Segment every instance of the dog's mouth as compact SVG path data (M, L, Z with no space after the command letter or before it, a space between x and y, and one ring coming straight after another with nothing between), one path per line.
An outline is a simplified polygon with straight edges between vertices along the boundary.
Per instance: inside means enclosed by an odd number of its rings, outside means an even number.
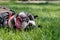
M18 17L13 20L15 20L15 24L16 28L21 29L22 27L22 19L19 17Z

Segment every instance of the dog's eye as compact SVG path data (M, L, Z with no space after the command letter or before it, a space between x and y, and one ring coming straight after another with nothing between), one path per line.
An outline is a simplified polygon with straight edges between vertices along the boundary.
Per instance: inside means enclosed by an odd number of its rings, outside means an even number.
M24 22L24 21L27 22L29 21L26 19L21 20Z

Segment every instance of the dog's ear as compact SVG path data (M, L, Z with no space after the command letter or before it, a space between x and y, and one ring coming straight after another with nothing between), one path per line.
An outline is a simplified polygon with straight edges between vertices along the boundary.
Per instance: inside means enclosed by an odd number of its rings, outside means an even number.
M35 19L39 16L35 15L34 18Z

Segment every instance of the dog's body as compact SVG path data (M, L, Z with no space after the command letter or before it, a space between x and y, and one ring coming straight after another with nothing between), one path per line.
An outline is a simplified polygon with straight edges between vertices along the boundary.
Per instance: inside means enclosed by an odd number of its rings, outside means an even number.
M0 26L4 26L7 25L7 22L10 18L12 16L15 14L13 11L8 8L1 6L0 7Z
M9 26L10 28L14 28L22 30L28 28L30 25L33 29L35 27L35 23L34 16L27 12L21 12L18 14L14 14L16 13L12 10L6 7L0 6L0 26Z
M14 15L9 19L8 23L9 27L18 29L22 30L23 29L28 28L28 26L30 26L34 28L35 27L35 23L34 16L33 16L29 13L25 12L21 12L18 14Z

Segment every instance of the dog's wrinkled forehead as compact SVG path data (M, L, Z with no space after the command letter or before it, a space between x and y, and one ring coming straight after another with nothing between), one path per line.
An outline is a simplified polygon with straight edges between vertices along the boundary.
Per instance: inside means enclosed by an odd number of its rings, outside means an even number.
M21 12L20 11L19 16L26 17L27 16L25 12Z
M24 21L28 22L29 19L25 12L21 12L18 14L22 19L22 21Z

